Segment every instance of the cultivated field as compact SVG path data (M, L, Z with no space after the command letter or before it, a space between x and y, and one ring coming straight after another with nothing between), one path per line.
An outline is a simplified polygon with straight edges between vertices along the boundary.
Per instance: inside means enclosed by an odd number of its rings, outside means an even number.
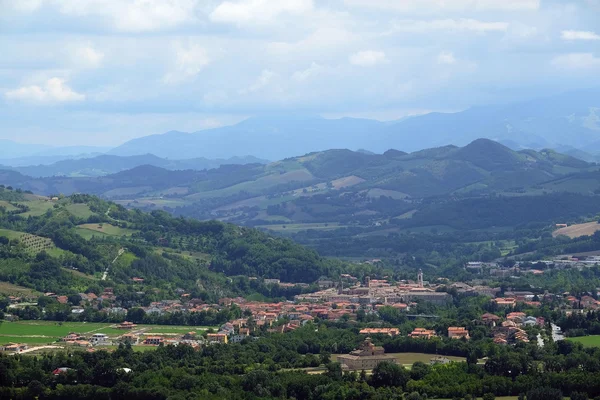
M102 236L106 235L111 236L129 236L135 232L135 230L125 228L121 228L107 223L98 224L97 222L93 224L83 224L78 226L77 229L78 234L79 234L85 238L88 239L95 235L98 236Z
M311 229L314 230L332 230L340 228L340 224L336 222L329 223L309 223L291 224L269 225L261 225L256 227L266 229L273 231L278 232L296 233L302 231Z
M93 215L94 213L92 212L87 204L70 204L66 206L67 211L73 215L78 218L86 219Z
M564 235L573 238L577 238L577 237L593 235L596 231L600 230L600 224L596 222L590 222L588 223L578 224L558 229L553 232L553 236L556 237L560 235Z
M18 297L22 296L29 297L36 297L42 294L32 289L13 284L6 282L0 282L0 294L8 296L14 296Z
M61 338L70 333L76 333L86 336L90 336L96 333L103 333L108 335L111 339L115 339L128 331L116 329L115 324L105 323L66 322L62 323L51 321L18 321L16 322L2 322L0 325L0 344L10 343L43 344L50 344L55 343ZM135 330L138 333L169 336L179 336L192 331L200 333L212 327L173 326L149 325L138 325Z
M409 366L418 361L428 364L432 358L439 357L435 354L415 353L387 353L395 356L399 361L402 365ZM441 356L453 361L461 362L466 360L464 357L446 356ZM340 355L332 355L331 358L335 362Z
M20 215L26 218L30 216L39 216L44 214L48 210L52 208L56 203L50 201L44 200L32 200L34 201L20 202L18 204L23 204L29 207L29 211L18 215Z
M600 335L593 335L589 336L577 337L568 338L566 339L575 342L581 343L585 347L600 347Z

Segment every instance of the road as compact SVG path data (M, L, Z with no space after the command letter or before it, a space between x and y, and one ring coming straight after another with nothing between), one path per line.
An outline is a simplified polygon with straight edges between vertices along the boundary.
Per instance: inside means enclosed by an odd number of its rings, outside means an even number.
M118 253L114 260L111 263L106 269L103 274L101 280L103 280L103 281L107 279L107 277L109 270L110 266L112 266L117 260L125 251L125 250L126 249L122 248L120 249L119 249Z

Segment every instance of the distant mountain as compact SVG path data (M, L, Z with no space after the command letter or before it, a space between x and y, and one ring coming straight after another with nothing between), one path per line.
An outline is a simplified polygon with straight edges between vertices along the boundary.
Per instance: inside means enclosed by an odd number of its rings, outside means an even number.
M284 214L287 219L307 221L344 215L348 218L363 211L371 213L371 201L383 197L395 199L412 199L402 207L412 207L415 202L434 197L475 196L506 193L511 196L515 194L572 190L593 192L600 184L590 184L590 176L585 175L585 185L575 184L578 174L594 173L598 167L578 159L549 150L525 150L517 152L489 139L478 139L464 147L446 146L408 153L390 149L383 154L368 154L342 149L315 152L267 164L225 165L209 170L169 170L164 166L190 165L197 161L178 161L164 160L152 155L126 157L104 156L88 160L77 160L78 168L84 168L86 163L97 167L99 160L115 169L142 162L148 163L102 177L57 177L35 178L13 171L0 171L0 183L44 194L81 192L95 194L141 206L145 204L160 207L182 207L182 213L199 212L236 218L243 222L265 219L266 208L277 205L287 208ZM567 178L571 184L548 184ZM389 206L381 205L377 213ZM310 206L317 201L319 206Z
M228 159L219 159L211 160L203 158L190 159L186 160L168 160L150 154L124 157L111 155L102 155L91 158L86 158L65 160L54 163L50 165L44 165L17 167L8 168L29 176L36 177L67 176L68 177L91 177L102 176L112 174L144 165L148 165L163 168L169 170L199 170L215 168L225 164L266 164L268 161L249 156L241 157L235 157Z
M455 113L432 113L389 122L350 118L328 119L312 116L267 116L251 118L235 125L189 133L175 131L134 139L110 151L109 154L127 156L151 153L161 157L176 159L204 157L209 158L226 158L243 154L249 154L268 159L282 159L299 154L336 148L343 148L380 153L391 148L412 152L422 149L451 145L464 146L478 138L488 138L505 144L514 150L570 147L600 154L600 89L589 89L515 104L478 107Z
M281 116L277 117L254 117L234 125L191 133L173 131L163 134L144 137L132 140L110 151L109 154L126 156L150 153L170 159L179 159L203 157L210 158L227 158L247 154L252 154L257 157L274 160L290 157L299 154L341 147L355 149L363 148L370 149L374 139L372 135L380 131L387 124L372 120L347 118L337 119L328 119L310 116Z
M31 155L41 151L47 150L50 146L31 144L25 144L3 139L0 139L0 158L6 158L21 157Z

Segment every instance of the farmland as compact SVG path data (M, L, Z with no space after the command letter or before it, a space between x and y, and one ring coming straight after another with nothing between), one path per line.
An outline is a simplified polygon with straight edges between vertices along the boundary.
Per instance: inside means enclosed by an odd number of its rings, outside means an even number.
M96 333L103 333L114 339L126 332L115 327L116 324L102 323L67 322L39 321L20 321L16 322L3 322L0 326L0 344L14 342L32 344L48 344L57 342L59 339L70 333L76 333L86 336L90 336ZM146 334L160 334L166 336L177 336L193 331L200 333L211 327L173 326L147 325L138 325L136 331Z
M417 353L395 353L391 355L393 355L399 360L400 364L407 366L411 366L414 362L423 362L428 364L432 358L437 356L433 354ZM460 362L465 361L465 357L443 356L451 361L455 361ZM340 355L332 355L332 360L335 362Z
M600 224L594 221L586 223L573 225L555 230L552 236L556 237L560 235L565 235L572 239L577 237L593 235L596 231L600 230Z
M567 339L574 342L582 343L584 347L600 347L600 335L590 335L592 336L572 337Z
M34 200L21 203L29 207L29 211L24 213L18 214L26 218L30 216L39 216L44 214L45 212L53 207L55 203L45 200Z
M95 235L96 236L129 236L136 231L129 229L125 228L121 228L107 223L101 224L83 224L78 226L77 229L78 234L79 234L85 238L88 239Z

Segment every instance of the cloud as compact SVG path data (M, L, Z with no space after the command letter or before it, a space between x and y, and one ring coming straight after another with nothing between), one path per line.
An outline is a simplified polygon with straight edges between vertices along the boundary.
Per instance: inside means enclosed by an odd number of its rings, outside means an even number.
M562 40L600 40L600 35L596 34L595 32L589 31L562 30L561 35Z
M264 69L261 73L257 80L251 85L247 88L243 89L238 92L241 94L248 94L257 92L266 87L272 80L276 75L274 72L268 69Z
M564 69L573 69L582 70L589 69L600 68L600 58L595 56L593 53L570 53L557 56L552 60L552 65L559 68Z
M391 30L388 34L392 34L397 32L420 33L425 33L441 31L473 31L478 33L493 32L506 32L509 26L508 22L485 22L473 19L464 19L449 19L427 20L404 20L396 22Z
M168 83L180 83L194 79L211 61L206 50L202 47L196 44L192 44L186 47L179 43L176 44L175 59L173 69L163 76L163 82Z
M268 0L241 0L236 2L230 1L225 1L218 6L210 13L209 18L214 22L228 23L237 25L256 24L264 24L272 22L282 15L300 15L313 10L313 0L278 0L274 1Z
M73 102L85 100L85 95L76 92L66 85L65 80L60 78L55 77L46 81L44 85L42 86L35 85L25 86L5 92L5 97L9 100L14 100L28 102L44 103L63 102Z
M440 0L344 0L345 4L349 6L353 6L373 8L403 12L418 12L433 13L441 11L468 11L477 10L481 11L490 10L519 11L517 10L536 10L540 8L540 0Z
M312 77L313 77L317 75L323 70L323 66L320 65L313 61L312 63L307 69L303 70L297 71L292 75L292 79L299 82L305 81Z
M438 55L437 60L438 64L445 64L449 65L456 64L457 60L452 52L444 51Z
M114 29L125 32L136 32L153 31L173 27L196 20L195 16L198 0L26 0L23 7L12 7L18 11L27 12L36 12L45 5L56 8L61 14L76 17L99 17L108 20ZM24 0L17 0L13 3L20 3Z
M100 51L97 50L90 44L83 45L74 47L70 53L70 57L73 64L80 67L85 68L96 68L101 65L105 55Z
M368 51L361 51L354 54L349 57L349 60L351 64L363 67L371 67L388 61L384 52L380 51L366 50Z

